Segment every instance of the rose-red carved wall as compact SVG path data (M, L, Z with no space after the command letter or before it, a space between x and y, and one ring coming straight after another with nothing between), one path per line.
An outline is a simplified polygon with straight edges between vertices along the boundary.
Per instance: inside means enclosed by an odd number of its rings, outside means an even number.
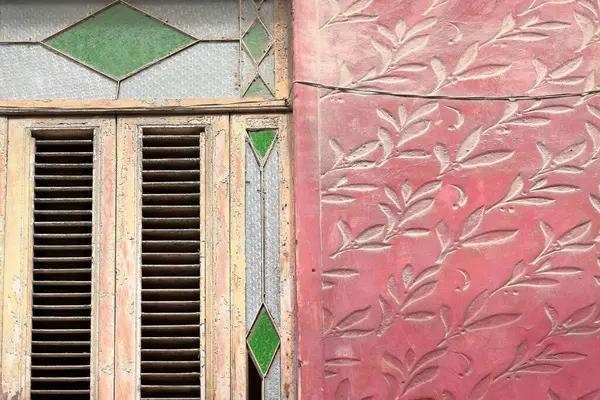
M297 0L295 6L295 79L300 82L294 88L295 125L299 356L302 399L600 399L600 234L600 96L594 97L600 64L600 0ZM338 87L378 91L379 95L334 89ZM326 88L311 86L305 82L324 84Z

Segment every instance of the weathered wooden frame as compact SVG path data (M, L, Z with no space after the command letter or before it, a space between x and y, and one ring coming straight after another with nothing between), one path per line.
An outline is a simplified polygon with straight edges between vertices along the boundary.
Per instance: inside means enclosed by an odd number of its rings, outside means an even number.
M245 262L245 166L247 131L261 129L275 129L278 133L275 145L279 146L281 183L280 190L280 245L281 325L279 330L281 342L280 346L281 362L281 387L282 399L296 399L295 326L296 311L295 290L295 270L293 204L293 170L291 142L291 115L249 114L245 115L233 115L231 122L231 180L232 184L231 203L231 230L232 236L231 249L232 269L231 278L232 352L231 398L243 400L247 399L247 368L248 356L246 342L247 334L245 308L246 267Z
M49 119L13 119L8 121L8 129L0 130L0 139L8 139L8 147L3 160L8 156L6 175L7 188L5 202L15 208L5 217L5 228L11 232L4 244L3 285L2 347L1 351L2 365L2 394L26 400L30 398L31 330L31 303L33 248L33 169L35 146L33 132L76 130L88 130L94 132L94 165L93 196L94 200L92 306L95 311L92 315L91 326L93 333L91 344L91 399L113 398L114 394L114 298L115 192L115 124L113 119L89 118Z

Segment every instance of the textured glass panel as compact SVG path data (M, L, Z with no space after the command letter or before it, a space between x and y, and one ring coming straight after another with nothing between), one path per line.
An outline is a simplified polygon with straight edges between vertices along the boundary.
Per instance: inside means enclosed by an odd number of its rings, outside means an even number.
M131 3L145 12L172 25L181 30L199 39L230 38L239 38L238 0L137 0Z
M120 98L128 99L143 98L214 98L239 97L239 89L236 85L238 69L238 43L199 43L126 79L121 83Z
M132 9L122 4L118 4L105 10L84 22L73 27L48 41L49 45L93 67L106 74L116 78L120 78L192 42L191 38Z
M273 92L275 87L275 62L274 51L272 47L268 53L263 60L260 65L260 74L264 81L269 87Z
M244 97L251 98L256 97L260 98L271 97L273 96L264 82L261 78L256 78L258 79L254 80L248 89Z
M40 41L62 30L112 2L107 0L65 0L55 1L33 0L0 0L0 41Z
M7 99L114 99L116 92L116 82L70 60L38 45L0 45L0 98Z
M256 76L256 64L251 57L244 48L241 53L242 71L242 86L247 87L250 83Z
M264 168L265 210L265 303L277 325L280 325L280 184L279 153L276 145L271 152Z
M250 29L245 35L243 39L244 43L252 56L258 61L264 54L267 50L270 44L270 37L262 24L258 20Z
M275 137L276 132L271 130L262 130L260 131L254 131L249 133L249 136L252 142L260 157L264 157L271 146Z
M272 321L265 308L262 308L258 317L248 336L248 345L253 356L263 376L267 373L270 364L277 351L280 340L276 329Z
M264 392L264 400L281 400L281 373L280 354L278 354L273 361L271 367L267 376L265 377L264 382L265 389Z
M262 236L261 213L260 170L252 149L249 144L246 144L246 186L245 190L246 196L246 218L245 222L246 256L246 313L247 329L249 329L258 313L262 302Z
M258 12L256 7L253 3L253 0L242 0L242 8L241 23L242 33L249 29L252 24L258 16Z
M273 0L265 0L260 7L259 12L262 21L270 32L273 34L274 30L274 15Z

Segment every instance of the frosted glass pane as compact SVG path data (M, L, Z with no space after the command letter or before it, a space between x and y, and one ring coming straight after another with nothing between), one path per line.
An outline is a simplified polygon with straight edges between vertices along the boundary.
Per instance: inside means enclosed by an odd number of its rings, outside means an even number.
M260 74L264 81L273 93L275 86L275 62L274 51L272 47L261 63L259 68Z
M258 17L258 12L256 7L253 3L253 0L242 0L242 9L241 22L242 34L249 29L252 24Z
M246 318L247 328L249 329L260 308L262 301L262 237L261 214L260 173L259 167L253 152L249 144L246 144L246 219L245 224L246 250Z
M241 58L242 66L242 87L247 87L250 83L256 76L256 68L255 63L245 49L241 52L242 60Z
M0 0L0 41L40 41L77 22L92 13L108 5L112 1L100 0L56 0L52 1L38 0Z
M264 381L264 388L265 386L264 394L265 400L281 400L281 372L280 353L278 353L273 361L269 372Z
M279 155L277 147L276 141L265 166L264 171L265 203L265 302L277 325L280 325L280 184L279 161Z
M239 97L239 90L237 86L238 60L239 43L199 43L126 79L121 83L120 98L126 99L145 98L155 99L176 98L214 98Z
M0 45L0 98L7 99L114 99L116 92L116 83L112 80L38 45Z
M273 36L274 32L274 15L273 0L265 0L262 4L260 8L259 12L261 19L269 31Z
M239 38L239 23L238 0L137 0L130 3L140 9L157 18L162 20L199 39L232 38Z

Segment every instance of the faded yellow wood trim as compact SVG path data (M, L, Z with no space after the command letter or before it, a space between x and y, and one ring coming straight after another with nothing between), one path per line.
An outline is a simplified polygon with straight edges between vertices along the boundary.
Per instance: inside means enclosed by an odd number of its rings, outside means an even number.
M139 327L140 323L138 299L141 288L139 268L141 243L141 214L140 187L141 175L139 162L140 154L137 126L129 121L121 119L117 124L117 185L116 240L117 251L116 256L116 315L115 382L115 398L124 400L137 398L136 378L138 374L139 344Z
M287 99L291 92L292 78L292 54L291 50L292 42L292 9L290 0L275 0L274 14L275 26L275 42L274 46L275 58L275 75L276 79L275 90L275 97Z
M280 167L281 175L280 198L281 234L280 238L281 248L280 260L281 270L280 278L281 292L281 354L282 398L292 400L296 399L297 395L296 336L296 316L295 247L294 199L292 129L292 114L282 116L282 121L279 139L280 151Z
M213 399L230 399L231 393L231 349L230 284L231 264L229 247L230 243L230 145L229 116L223 116L215 119L214 123L206 129L208 134L207 158L209 169L207 182L209 195L207 213L208 233L210 240L206 253L207 264L206 285L214 293L208 292L207 303L207 325L206 336L207 340L206 367L207 374L206 387L206 395Z
M0 115L27 114L63 114L67 113L106 114L135 114L148 113L152 114L165 113L218 113L239 112L286 111L290 109L287 103L288 89L283 97L271 100L259 99L192 99L170 100L4 100L0 100Z
M7 156L8 119L0 117L0 394L2 389L2 353L3 311L3 288L4 256L5 246L4 240L5 236L6 198L6 178Z
M246 282L245 241L245 219L246 205L245 194L246 190L245 179L245 148L246 144L245 121L244 116L235 115L231 116L231 254L232 272L231 276L232 354L232 399L242 400L246 398L247 382L246 320L245 294Z
M30 177L31 155L30 136L26 131L27 120L9 121L10 140L8 142L7 191L6 202L11 205L11 212L6 215L6 229L12 233L6 237L5 248L5 265L3 281L3 302L4 306L2 340L2 394L10 398L17 396L22 399L26 399L29 395L26 391L28 372L26 368L28 351L26 351L28 335L27 330L29 315L27 311L29 286L29 267L31 260L31 238L29 234L32 217L30 212L31 196L31 182Z
M115 228L116 218L115 214L116 200L116 123L114 119L96 119L89 122L100 127L94 131L94 173L93 226L93 264L92 331L95 338L92 342L92 353L96 359L94 363L95 369L91 387L93 400L113 399L114 394L115 318Z

